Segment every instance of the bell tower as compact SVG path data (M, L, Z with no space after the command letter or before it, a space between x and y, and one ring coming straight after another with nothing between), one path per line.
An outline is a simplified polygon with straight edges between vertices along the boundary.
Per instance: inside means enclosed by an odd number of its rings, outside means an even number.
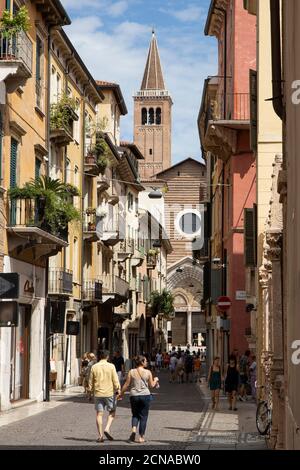
M147 60L143 78L140 90L134 96L134 142L143 154L145 159L139 165L140 173L142 180L148 179L171 166L171 121L172 99L168 90L166 89L163 75L155 32L153 30Z

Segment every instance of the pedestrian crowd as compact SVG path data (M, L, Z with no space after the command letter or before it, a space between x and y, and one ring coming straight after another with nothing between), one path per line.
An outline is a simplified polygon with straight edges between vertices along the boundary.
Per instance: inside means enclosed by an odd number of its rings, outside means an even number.
M223 389L228 396L229 410L237 411L237 400L246 401L251 394L252 399L256 401L256 356L250 354L252 353L248 350L240 356L238 350L235 349L229 357L229 362L226 367L223 375L220 361L220 357L215 357L208 373L208 384L211 392L212 406L212 410L219 411L219 405L220 391Z
M81 361L81 368L79 384L83 386L86 396L90 402L94 396L96 415L96 424L99 436L97 442L103 443L105 437L110 441L114 440L111 433L111 427L116 415L117 404L124 396L128 389L132 415L131 430L128 442L144 443L147 424L151 403L155 399L150 389L159 388L159 378L155 375L163 369L170 372L170 382L186 383L200 381L201 361L200 349L197 354L191 352L189 344L184 352L179 345L177 351L174 346L170 352L157 350L153 350L150 354L145 353L133 357L131 362L132 366L126 376L124 359L119 351L115 352L111 359L108 351L103 350L98 353L98 361L93 353L84 354ZM108 411L108 418L105 428L103 424L104 411Z

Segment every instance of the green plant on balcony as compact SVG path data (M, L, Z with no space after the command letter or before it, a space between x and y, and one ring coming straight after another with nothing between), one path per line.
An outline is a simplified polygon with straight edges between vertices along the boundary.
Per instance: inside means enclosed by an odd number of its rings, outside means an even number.
M12 13L8 10L4 10L2 16L0 20L0 31L3 37L8 39L23 31L26 32L30 29L30 19L29 15L28 10L24 5L14 14L10 14Z
M171 317L174 311L174 298L171 292L166 289L164 289L161 294L157 291L155 291L151 293L151 297L150 304L152 312L152 315L155 316L159 314L163 314L166 318Z
M147 255L150 257L156 257L159 253L159 249L155 248L152 248L148 250Z
M11 188L8 192L10 200L25 199L30 199L35 201L36 205L36 214L38 217L35 221L38 225L53 234L58 234L67 231L69 222L80 220L80 212L74 207L73 203L70 199L70 193L71 185L66 184L57 179L53 179L46 176L42 176L27 183L22 187ZM72 186L74 193L76 188Z
M62 94L58 102L51 105L50 114L50 126L51 130L62 129L70 129L70 125L72 121L76 120L77 116L76 117L77 104L75 98L70 97L66 94Z

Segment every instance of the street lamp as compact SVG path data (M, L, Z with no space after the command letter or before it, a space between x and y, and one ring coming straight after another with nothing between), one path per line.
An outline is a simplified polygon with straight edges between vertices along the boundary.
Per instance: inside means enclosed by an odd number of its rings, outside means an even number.
M148 195L149 198L152 199L161 199L163 196L162 192L156 189L153 189Z

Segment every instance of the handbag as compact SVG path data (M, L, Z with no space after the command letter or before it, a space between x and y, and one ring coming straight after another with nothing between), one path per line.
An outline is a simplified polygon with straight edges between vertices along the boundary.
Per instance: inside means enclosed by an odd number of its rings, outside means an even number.
M136 369L142 381L148 389L150 393L150 394L149 398L151 402L152 401L154 400L154 396L150 391L149 387L147 383L143 378L140 373L138 369Z

